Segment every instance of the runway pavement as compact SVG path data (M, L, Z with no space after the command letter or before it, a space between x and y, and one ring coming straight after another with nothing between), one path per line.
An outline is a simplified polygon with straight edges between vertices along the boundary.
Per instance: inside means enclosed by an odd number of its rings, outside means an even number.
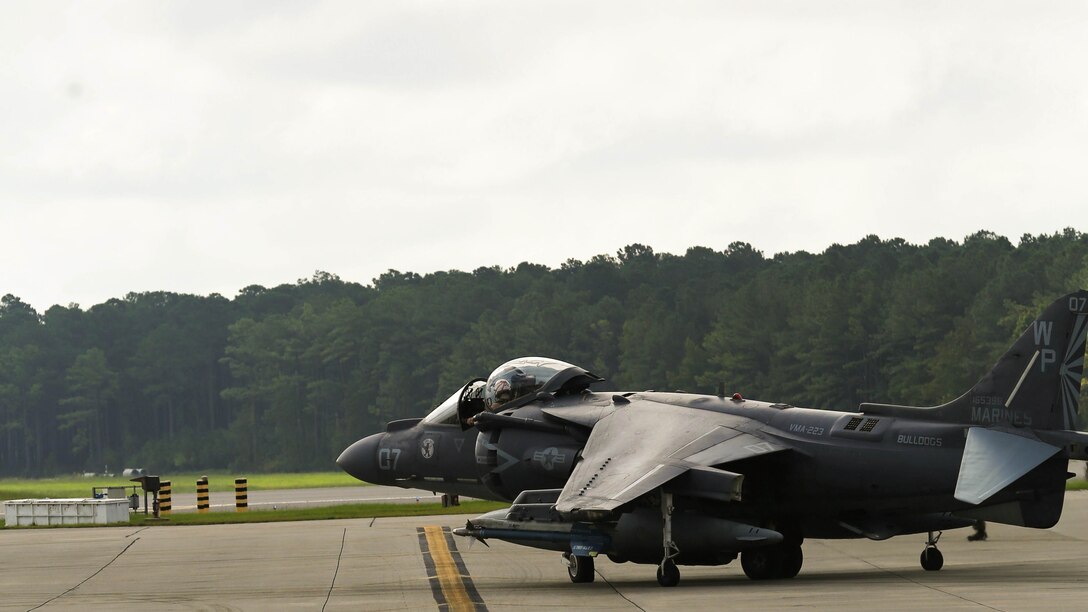
M924 536L897 537L885 542L811 540L805 543L805 565L797 579L756 583L745 578L737 563L717 568L683 567L680 586L668 589L657 586L653 566L612 563L600 558L595 584L571 584L557 554L495 542L488 548L447 535L441 528L463 524L465 517L428 517L182 527L0 530L0 610L400 610L479 609L496 610L755 610L803 608L849 610L900 609L1083 610L1088 600L1088 493L1069 493L1062 522L1052 530L1038 531L991 524L989 541L971 544L964 539L970 530L947 531L940 543L946 562L942 572L924 572L917 563Z

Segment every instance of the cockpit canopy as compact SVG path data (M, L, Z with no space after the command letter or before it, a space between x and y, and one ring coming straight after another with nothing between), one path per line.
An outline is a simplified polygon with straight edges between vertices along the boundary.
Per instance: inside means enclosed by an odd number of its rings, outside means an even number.
M577 380L583 382L576 391L586 388L591 383L602 379L578 367L562 361L540 357L522 357L508 362L495 369L488 378L484 392L484 403L487 410L494 412L512 404L517 400L541 391L554 393L567 388L568 384Z
M602 378L579 367L559 360L539 357L522 357L508 362L495 369L487 379L474 379L455 392L422 420L426 424L461 424L462 428L471 426L470 418L486 410L492 412L509 408L515 408L531 401L541 393L561 395L580 392Z
M428 424L451 424L456 425L458 422L458 404L463 392L464 388L460 388L423 418L422 422Z

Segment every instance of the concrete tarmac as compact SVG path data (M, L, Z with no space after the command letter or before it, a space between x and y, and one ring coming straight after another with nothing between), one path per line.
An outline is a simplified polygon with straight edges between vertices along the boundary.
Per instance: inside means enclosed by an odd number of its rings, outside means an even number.
M809 540L804 545L805 565L797 579L753 583L744 576L737 562L723 567L681 567L682 579L678 588L658 587L653 566L614 563L599 558L594 584L571 584L557 554L492 541L490 548L445 535L437 527L462 525L466 517L424 517L182 527L173 526L0 530L0 610L438 610L442 609L533 610L776 610L801 608L845 610L904 609L1081 610L1088 604L1088 492L1067 493L1065 515L1052 530L1033 530L990 524L988 542L966 542L969 529L946 532L939 545L946 559L943 571L925 573L918 564L925 536L902 536L881 543L864 540ZM476 603L462 607L442 585L451 574Z

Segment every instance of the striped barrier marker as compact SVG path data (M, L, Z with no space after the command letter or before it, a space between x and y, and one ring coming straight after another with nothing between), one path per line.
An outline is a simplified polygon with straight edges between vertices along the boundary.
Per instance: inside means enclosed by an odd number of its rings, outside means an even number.
M207 477L203 477L197 481L197 509L198 513L208 513L210 505L209 500L209 486Z
M235 478L236 512L244 512L248 511L248 487L246 478Z
M160 513L161 516L165 516L170 514L172 509L172 497L171 481L164 481L160 483L160 489L158 494Z

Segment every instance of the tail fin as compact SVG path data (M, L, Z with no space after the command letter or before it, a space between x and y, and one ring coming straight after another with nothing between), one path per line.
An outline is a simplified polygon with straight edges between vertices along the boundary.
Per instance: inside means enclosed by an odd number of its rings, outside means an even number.
M964 395L942 406L926 409L920 409L872 404L862 404L861 411L868 413L921 417L924 410L927 418L987 426L1003 424L1045 430L1049 429L1078 430L1079 397L1085 356L1086 334L1088 330L1088 290L1081 290L1067 295L1053 302L1023 333L987 374Z
M983 425L1006 423L1038 429L1077 429L1080 390L1084 363L1088 322L1088 291L1082 290L1065 296L1052 303L1027 329L986 375L966 394L953 402L965 413L969 406L969 422Z

